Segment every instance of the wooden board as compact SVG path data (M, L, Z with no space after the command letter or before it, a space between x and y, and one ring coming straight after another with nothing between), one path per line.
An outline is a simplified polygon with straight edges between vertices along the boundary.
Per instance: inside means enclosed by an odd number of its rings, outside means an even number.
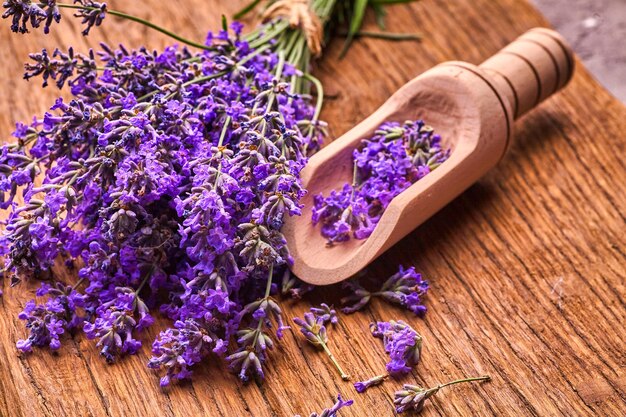
M502 162L480 182L374 263L367 274L384 279L400 264L416 266L432 283L426 319L420 320L399 309L376 302L365 312L342 318L340 326L330 332L332 350L357 381L383 371L386 357L379 343L368 334L368 323L373 320L404 319L425 335L423 360L415 372L402 382L432 384L464 376L491 374L492 383L450 388L427 405L423 416L505 416L622 416L626 407L626 241L625 145L626 109L595 82L580 63L571 85L518 123L514 146ZM34 286L9 289L5 286L0 307L0 416L280 416L305 415L331 404L337 392L357 401L340 416L392 416L392 394L402 383L392 381L360 395L339 378L324 356L314 351L296 334L288 334L269 361L267 382L261 387L240 384L218 360L209 360L197 369L193 383L179 384L163 392L158 386L158 377L145 367L152 338L167 322L159 321L144 337L147 347L138 355L106 366L93 342L78 337L67 342L57 355L40 350L31 355L19 356L14 343L26 333L16 315L33 294ZM393 31L421 31L426 37L421 44L358 39L344 61L337 60L341 42L334 42L316 71L334 98L327 101L324 116L338 136L379 106L394 90L419 73L444 60L457 59L478 63L530 27L548 24L528 3L519 0L426 1L389 8L388 28ZM79 36L78 24L69 18L47 38L38 33L25 37L11 34L5 21L0 26L0 71L4 83L0 89L0 135L8 139L14 123L44 112L58 93L53 89L41 91L37 83L21 81L22 65L28 52L59 46L85 50L101 41L159 48L171 42L153 32L111 19L86 39ZM231 13L241 2L202 1L198 0L125 2L109 1L110 5L147 18L200 40L207 29L217 29L221 13ZM336 301L337 287L319 289L313 297L299 303L284 303L286 316L300 315L313 302Z

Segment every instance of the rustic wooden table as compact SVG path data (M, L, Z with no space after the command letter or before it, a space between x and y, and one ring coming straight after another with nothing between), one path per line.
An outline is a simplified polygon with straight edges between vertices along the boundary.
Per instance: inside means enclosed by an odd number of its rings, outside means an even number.
M432 283L424 321L393 307L375 302L366 312L345 317L337 329L331 330L332 348L357 381L383 371L386 357L378 342L367 333L370 320L404 319L425 335L422 364L402 382L432 384L465 376L491 374L493 382L449 388L427 406L423 415L623 416L626 408L626 229L625 108L603 90L580 65L569 87L518 123L514 146L495 170L372 265L368 274L382 278L390 275L399 263L416 266ZM198 368L193 383L178 384L163 392L158 386L158 377L145 367L149 348L112 366L103 363L93 342L77 336L54 355L46 351L19 356L14 343L26 333L16 315L33 294L34 286L9 289L5 285L0 311L0 416L289 416L317 411L332 403L337 391L357 402L340 416L392 416L392 393L401 383L391 382L360 395L338 377L324 356L315 352L297 335L288 334L269 362L267 382L262 386L240 384L216 358ZM458 59L479 63L528 28L547 23L527 2L518 0L427 1L389 8L388 27L393 31L422 31L426 36L421 44L359 39L343 61L337 61L340 42L334 42L316 70L334 98L327 101L324 116L337 136L379 106L394 90L419 73L444 60ZM159 48L171 42L153 32L111 19L83 39L76 22L69 18L48 37L36 33L26 37L11 34L5 21L0 27L1 85L0 92L0 134L8 139L14 123L44 112L58 93L53 89L41 91L37 83L21 81L22 65L28 52L59 46L85 50L101 41ZM109 3L198 39L219 25L219 14L230 13L242 3L194 0L125 2L118 0ZM312 301L284 304L287 317L300 315ZM333 300L334 287L318 290L313 301ZM160 320L145 336L146 346L166 323Z

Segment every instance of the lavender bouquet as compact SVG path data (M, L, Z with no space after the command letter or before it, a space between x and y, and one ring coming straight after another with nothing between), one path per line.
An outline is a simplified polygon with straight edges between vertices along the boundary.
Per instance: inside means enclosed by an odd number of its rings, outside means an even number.
M100 50L81 54L71 50L33 53L24 78L42 77L43 83L69 89L71 99L58 99L47 113L29 123L17 123L12 140L0 147L0 207L8 213L0 248L4 261L3 274L15 284L25 279L43 280L37 295L45 301L29 301L20 315L29 332L18 344L18 349L29 353L35 346L59 349L64 334L80 331L95 340L107 362L138 351L142 344L141 331L152 325L156 310L172 319L173 326L156 337L148 366L161 371L161 386L190 376L193 365L213 355L224 357L233 371L244 381L263 378L263 362L285 328L275 297L278 277L286 276L293 291L295 281L285 272L290 260L280 228L286 215L300 215L302 190L299 173L326 135L325 124L319 120L323 94L321 84L308 73L311 58L320 52L325 29L339 14L350 17L349 38L356 36L367 1L339 7L336 0L313 0L309 10L297 1L270 2L263 25L244 37L240 23L224 24L221 32L209 33L204 44L188 40L140 18L107 8L105 3L88 0L63 3L52 0L5 0L3 17L11 20L13 31L24 33L40 26L47 33L61 18L61 9L71 9L84 25L84 35L110 15L144 24L194 49L175 45L162 50L114 48L102 44ZM55 268L75 270L79 280L73 283L59 282ZM316 87L317 100L310 95L312 85Z

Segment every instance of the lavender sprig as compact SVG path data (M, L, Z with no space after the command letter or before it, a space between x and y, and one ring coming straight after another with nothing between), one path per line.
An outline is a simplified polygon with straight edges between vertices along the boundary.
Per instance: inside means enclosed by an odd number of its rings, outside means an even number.
M349 294L341 299L344 306L341 311L348 314L359 310L369 303L372 297L380 297L391 303L401 305L422 318L428 309L421 302L422 297L425 295L429 288L428 282L422 279L422 275L416 272L414 266L406 269L400 266L398 272L394 274L384 282L379 291L374 292L370 292L363 288L356 280L346 281L342 286L349 290Z
M307 340L310 343L316 347L322 349L328 356L340 374L343 380L349 380L350 376L344 372L334 356L327 346L328 339L325 324L326 321L332 321L332 315L328 313L328 318L325 318L326 314L322 315L317 315L312 312L308 312L304 314L304 319L297 317L292 320L300 326L300 330Z
M354 383L355 388L358 393L362 393L371 387L382 384L388 377L388 374L382 374L373 377L367 380Z
M324 410L320 413L313 412L309 417L336 417L339 410L345 407L351 406L353 404L353 400L343 400L340 394L337 397L337 402L330 408ZM301 417L297 415L293 417Z
M120 11L109 9L105 2L98 2L91 0L76 0L72 3L65 3L54 0L41 0L37 3L30 0L5 0L3 4L4 12L1 17L12 19L11 31L21 33L28 33L30 29L38 29L43 22L44 33L49 33L52 23L59 23L61 19L60 9L67 9L76 10L74 16L80 19L84 27L82 34L86 36L94 26L100 26L107 15L111 15L142 24L168 36L184 44L202 49L210 50L210 47L182 37L149 21Z
M392 320L389 322L381 322L373 323L369 326L373 336L382 339L385 350L390 355L390 360L385 367L391 376L397 376L409 373L413 367L417 365L421 357L422 337L408 324L400 320L396 321Z
M489 381L491 376L482 376L478 377L461 379L438 385L432 388L426 389L419 386L407 384L404 385L402 390L395 392L394 397L394 402L397 413L402 413L406 411L414 411L418 413L422 411L427 400L439 392L439 390L447 386L462 383L476 381Z
M270 319L272 316L276 322L276 335L280 340L283 336L283 331L289 328L283 324L282 312L279 306L270 296L272 286L273 266L271 266L263 298L257 300L245 306L231 324L238 327L245 316L252 316L252 326L238 330L236 335L239 348L236 352L226 358L229 363L229 367L236 372L242 381L247 382L251 376L258 380L262 380L264 376L262 365L266 358L266 351L273 349L274 343L271 338L264 330L272 326Z

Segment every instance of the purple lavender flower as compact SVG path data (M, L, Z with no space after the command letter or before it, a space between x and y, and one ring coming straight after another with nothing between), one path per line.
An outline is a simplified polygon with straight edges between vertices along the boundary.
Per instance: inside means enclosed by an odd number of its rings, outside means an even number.
M37 304L34 299L27 302L24 309L18 317L26 322L26 327L29 331L29 338L17 342L17 348L24 352L32 352L32 346L42 347L47 346L52 350L58 350L61 345L60 336L67 331L73 331L81 326L84 318L78 314L77 308L84 306L84 299L74 288L58 283L53 287L44 283L37 292L37 296L50 296L44 304Z
M47 19L47 14L44 9L47 2L41 2L45 5L43 8L36 4L33 4L31 0L6 0L3 4L3 8L6 9L2 16L4 18L12 18L11 30L15 32L25 33L28 32L28 24L35 28L39 26L43 21Z
M399 376L410 372L412 368L418 363L421 355L422 337L404 321L392 321L388 322L383 322L371 323L370 328L373 336L382 339L385 350L390 356L390 360L386 367L389 374L393 376Z
M262 366L267 356L267 351L273 349L274 343L271 337L265 330L273 327L272 318L276 328L276 337L281 340L284 331L290 327L284 325L281 310L277 303L270 296L272 287L273 267L270 267L267 278L264 296L246 305L228 325L239 329L235 333L237 343L239 347L236 352L227 357L230 369L237 373L240 379L245 382L249 381L251 377L261 381L264 377ZM241 324L249 320L249 325L245 328Z
M345 306L341 309L345 313L352 313L359 310L369 303L372 297L380 297L387 301L404 307L418 316L423 317L427 309L421 302L421 298L425 295L429 288L428 282L422 279L421 274L416 272L414 266L407 269L400 266L398 272L385 281L379 291L373 292L369 292L355 281L348 281L343 284L344 288L349 289L349 295L342 298L342 302Z
M81 18L85 28L82 33L85 36L89 34L90 30L93 26L99 26L106 16L107 10L107 5L103 2L98 2L91 0L74 0L74 2L79 4L84 7L78 10L75 16Z
M340 394L337 397L337 401L331 408L323 410L320 414L313 412L309 417L336 417L338 412L342 408L350 406L353 404L353 400L343 400ZM301 417L297 415L293 417Z
M300 326L300 330L308 342L320 349L324 350L340 374L343 380L349 380L350 376L344 372L327 345L328 340L326 327L324 326L325 320L324 316L316 315L310 312L304 313L304 318L295 317L293 320L296 324ZM330 314L328 320L330 320Z
M321 319L324 324L328 323L333 324L337 324L338 322L336 311L326 303L321 303L319 307L312 307L310 310L313 315L317 318Z
M41 76L43 80L43 87L48 86L48 79L54 80L58 88L62 88L66 82L78 73L79 77L71 81L74 83L81 81L93 81L96 77L96 65L94 52L90 51L89 55L74 54L73 48L69 48L68 52L64 53L56 48L51 57L45 48L39 53L30 54L29 56L33 62L24 64L25 69L24 78L27 80L34 77Z
M281 229L285 216L299 215L304 194L299 175L306 162L306 150L317 149L326 127L318 118L320 108L288 82L302 78L269 43L255 50L241 34L240 24L211 37L208 46L178 39L203 50L199 53L172 46L162 51L117 49L102 44L101 51L82 55L70 50L35 53L25 68L26 79L36 77L68 89L69 99L58 99L43 116L15 127L14 142L0 146L0 207L9 209L8 223L0 242L6 274L15 283L24 278L55 278L51 266L61 257L69 268L74 268L85 288L63 295L50 293L45 305L29 304L23 315L31 335L19 345L25 350L44 344L57 349L61 334L80 328L99 345L103 357L111 362L140 349L143 330L152 325L156 308L173 320L173 327L162 332L154 343L150 367L159 371L162 386L189 377L193 366L211 354L226 356L230 366L244 380L263 377L263 363L286 328L280 308L271 295L277 292L277 278L283 275L291 261ZM39 2L6 0L4 16L13 20L13 30L22 31L43 26L45 31L59 18L58 9L69 6L52 0ZM80 0L71 5L86 26L85 35L108 14L121 15L100 2ZM299 296L309 288L288 278L288 290ZM68 303L79 298L81 315ZM332 320L335 314L330 308L322 314Z
M382 384L388 376L387 374L375 376L367 380L354 383L355 388L358 393L362 393L371 387Z
M346 241L353 237L357 239L364 239L370 236L383 213L393 198L444 162L449 157L449 151L442 149L439 136L434 134L432 129L420 121L413 122L408 121L403 124L389 122L382 124L371 138L363 140L361 146L353 152L354 166L353 180L351 184L345 184L342 190L332 190L328 196L318 195L314 197L314 207L312 211L312 221L314 225L321 224L321 234L328 239L329 244Z
M164 387L169 385L174 380L182 380L190 377L192 373L191 367L202 360L211 351L222 351L226 342L215 335L205 326L193 319L188 319L184 321L176 321L174 327L161 332L159 336L152 346L153 356L148 363L148 367L154 369L166 369L166 373L160 380L160 385Z

